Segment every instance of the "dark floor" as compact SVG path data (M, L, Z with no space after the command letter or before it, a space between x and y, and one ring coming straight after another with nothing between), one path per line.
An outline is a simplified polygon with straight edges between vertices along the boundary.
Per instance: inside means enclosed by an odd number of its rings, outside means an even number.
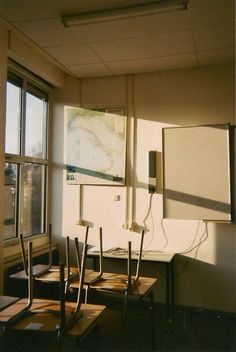
M150 317L147 307L138 308L134 304L129 307L130 314L127 328L122 330L121 328L116 330L112 327L111 320L112 312L106 311L101 325L103 331L99 346L96 350L101 352L110 351L187 351L236 351L236 317L229 314L220 314L215 312L202 310L192 310L188 308L176 307L173 313L172 319L168 319L164 305L157 305L154 312L155 316L154 330L155 334L155 347L152 348ZM108 319L105 319L106 314Z
M156 346L152 348L150 317L150 313L147 306L141 305L137 306L136 302L131 302L129 306L128 324L125 327L122 323L122 314L119 312L122 307L121 302L114 300L110 300L107 308L99 319L99 327L96 327L89 337L80 343L66 340L59 348L59 352L90 351L106 352L117 351L123 352L128 351L187 351L236 351L236 321L235 316L225 313L220 313L198 309L193 309L181 307L175 307L173 314L172 319L168 319L164 305L156 305L154 312L154 326ZM0 352L46 352L55 350L55 337L47 336L40 337L35 333L30 332L25 336L15 332L8 332L3 340L1 337ZM100 303L105 303L100 299Z

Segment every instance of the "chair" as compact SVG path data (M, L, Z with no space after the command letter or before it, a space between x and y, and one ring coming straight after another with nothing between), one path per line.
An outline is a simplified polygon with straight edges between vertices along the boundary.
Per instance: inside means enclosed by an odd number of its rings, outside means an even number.
M99 252L99 272L93 270L89 271L91 272L85 273L84 284L87 285L95 284L97 282L101 280L103 272L103 256L102 237L102 229L100 226L99 231L99 243L100 247ZM76 239L75 243L76 247L77 259L78 270L80 273L81 268L80 261L79 248L78 243L78 239ZM88 234L89 228L87 225L85 239L84 244L87 244L88 240Z
M89 289L99 291L103 291L119 293L124 294L124 321L126 324L127 318L127 313L128 295L131 290L137 287L140 283L139 279L140 273L140 266L142 257L142 253L144 236L144 229L141 233L140 246L139 250L135 276L132 276L131 269L131 256L132 252L131 247L131 241L128 242L127 270L127 275L112 273L104 273L99 281L90 285L88 285Z
M52 252L51 233L51 224L49 224L48 234L49 238L49 250L48 255L49 253L49 260L48 265L40 264L37 265L33 267L33 275L36 277L41 275L52 270ZM21 251L23 265L26 276L28 277L27 263L25 250L24 243L23 235L22 232L19 236Z
M34 265L32 269L33 271L33 279L40 280L46 282L51 282L60 281L60 270L59 266L53 266L52 263L51 239L51 224L49 227L49 262L47 265L41 264ZM70 239L68 235L66 238L66 267L64 275L66 284L65 285L65 292L69 291L71 281L78 277L78 273L77 269L71 268L70 263L70 244L69 246ZM28 271L27 264L26 255L23 236L24 235L20 234L20 242L22 258L23 265L25 276L28 277Z
M58 316L58 321L55 327L58 341L60 337L71 324L82 317L81 308L82 293L84 280L86 258L88 245L86 243L84 246L81 264L80 282L75 307L66 309L65 292L64 263L60 263L59 267L60 277L60 301L49 301L45 299L40 299L39 302L34 303L33 293L34 295L33 288L34 282L32 258L32 242L28 242L28 264L27 268L28 280L28 298L26 302L23 298L10 306L10 315L7 310L2 310L0 317L0 325L6 327L14 325L20 320L24 319L27 315L36 314L50 314ZM16 309L15 314L13 313L14 304Z

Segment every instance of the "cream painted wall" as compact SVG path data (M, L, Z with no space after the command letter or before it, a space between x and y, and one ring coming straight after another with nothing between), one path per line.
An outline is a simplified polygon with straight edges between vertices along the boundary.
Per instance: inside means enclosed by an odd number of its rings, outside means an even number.
M68 193L70 190L64 187L64 182L66 170L66 165L64 161L64 108L66 105L71 106L79 106L79 95L80 93L78 80L65 75L65 86L52 91L50 97L51 105L52 131L51 145L52 155L52 162L51 193L51 217L50 221L52 224L52 235L54 240L64 247L63 234L64 236L64 223L70 223L71 203L64 200L68 198ZM76 199L77 190L73 189L72 198L74 194Z
M4 253L3 252L2 233L3 235L3 195L4 173L4 129L4 125L5 103L5 89L7 70L7 45L8 33L4 28L0 26L0 254ZM2 276L3 272L2 267L3 269L3 257L4 256L0 255L0 293L2 293L2 281L3 277Z
M90 244L98 244L98 227L103 226L104 246L126 246L129 238L137 248L139 235L122 227L126 224L127 195L131 205L133 193L134 209L129 213L128 226L134 221L142 226L148 210L150 199L147 189L148 151L155 150L162 153L162 127L173 126L226 123L234 123L234 69L232 65L218 65L193 69L185 69L144 74L126 77L83 79L79 93L76 82L67 83L66 90L56 93L53 117L53 136L54 150L53 159L55 163L63 164L63 133L64 126L63 105L68 103L88 107L107 107L125 106L128 111L135 143L133 149L129 146L128 160L132 167L128 171L128 194L126 187L81 186L70 186L65 184L65 170L55 165L53 183L52 220L55 234L77 236L82 240L85 232L85 227L76 225L80 211L79 195L82 191L82 209L83 219L93 223L89 239ZM195 246L207 235L206 239L199 248L176 257L175 274L175 302L179 304L236 312L235 296L236 282L235 256L236 248L235 225L227 224L204 223L195 221L162 219L162 196L159 183L159 192L152 197L151 211L146 221L148 230L145 237L144 248L182 253ZM164 289L163 268L144 264L144 274L159 277L160 283L156 293L156 300L164 300ZM120 195L120 201L114 201L114 195ZM137 157L132 155L133 150ZM159 161L158 168L162 167Z

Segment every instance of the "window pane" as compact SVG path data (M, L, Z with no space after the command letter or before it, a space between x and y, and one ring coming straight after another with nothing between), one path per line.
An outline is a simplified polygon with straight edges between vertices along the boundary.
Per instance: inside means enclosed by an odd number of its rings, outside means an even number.
M46 102L33 95L29 93L26 93L26 111L25 134L25 155L28 156L42 158L46 158Z
M44 220L45 180L45 171L46 167L44 165L25 163L24 166L24 194L22 214L22 231L25 236L29 236L42 233L44 232L44 226L45 220Z
M7 153L20 154L20 141L19 137L20 125L21 100L21 88L7 81L7 89L6 112L6 117L5 140L5 152Z
M5 163L5 172L4 195L4 210L3 208L4 216L3 238L8 239L16 237L17 215L16 211L17 203L17 197L18 191L17 193L18 183L18 165L11 163Z

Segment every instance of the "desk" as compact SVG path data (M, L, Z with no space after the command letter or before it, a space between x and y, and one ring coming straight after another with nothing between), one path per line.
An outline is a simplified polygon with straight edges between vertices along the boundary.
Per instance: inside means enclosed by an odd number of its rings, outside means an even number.
M93 291L100 292L107 292L113 294L124 295L124 314L123 316L125 325L127 321L128 302L129 298L133 297L139 301L143 300L147 297L149 300L149 304L151 327L151 332L152 344L155 348L154 320L153 308L153 290L158 281L158 280L154 278L144 277L139 277L137 286L136 284L132 286L127 290L123 288L127 286L124 281L127 279L127 275L122 274L108 273L104 272L102 276L102 279L96 283L89 286L88 289ZM79 283L75 281L71 284L71 288L77 288Z
M55 328L58 321L58 316L51 314L42 313L34 314L28 314L18 321L8 326L8 323L11 318L19 312L25 307L27 303L27 299L21 299L7 308L0 312L0 324L7 327L12 330L29 331L36 331L36 330L40 333L57 333ZM96 322L98 318L106 307L101 305L81 304L82 317L76 321L65 331L65 335L73 336L77 338L81 338L88 334L92 327ZM60 304L58 301L41 299L34 299L32 306L32 309L50 309L56 311L60 311ZM71 302L66 302L66 312L72 311L75 307L75 303Z
M155 262L160 264L164 264L166 267L166 304L168 317L169 317L174 305L174 259L175 253L170 253L158 251L153 251L143 251L142 256L142 261ZM127 259L127 254L116 254L115 252L107 251L103 251L103 259L117 259L115 260ZM86 255L93 259L94 271L97 267L97 262L99 254L97 252L93 252L91 248ZM138 259L138 255L132 253L132 259Z
M17 297L5 296L0 295L0 311L1 311L9 306L14 303L18 301L20 298Z
M38 281L47 282L51 283L54 282L60 282L60 274L58 266L52 266L50 270L46 272L39 276L35 276L34 279ZM26 274L24 270L23 270L10 275L10 278L24 280L28 280L28 276ZM70 268L71 277L71 281L73 281L78 273L78 269L74 267ZM39 267L42 265L35 265L33 268L33 275L39 272ZM86 269L85 271L85 275L90 273L94 271L90 269ZM67 279L67 269L65 268L64 272L65 278L65 282Z

